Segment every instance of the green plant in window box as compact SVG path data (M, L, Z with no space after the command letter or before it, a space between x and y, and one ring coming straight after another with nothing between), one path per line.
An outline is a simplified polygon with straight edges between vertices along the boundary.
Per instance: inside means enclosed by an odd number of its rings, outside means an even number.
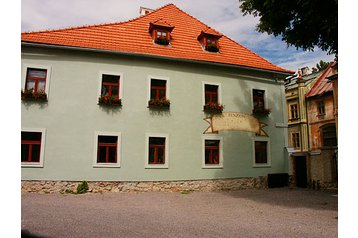
M112 96L100 95L100 97L98 99L98 104L102 106L121 107L122 105L122 100L117 97Z
M208 44L207 46L206 44L205 50L211 52L218 52L219 50L219 48L214 44Z
M160 37L156 38L155 42L156 44L165 45L169 45L169 40L165 37Z
M163 109L169 109L170 105L170 100L166 99L150 99L148 102L148 108L149 108L156 109L154 108Z
M21 100L26 101L34 101L43 102L47 102L47 95L43 90L37 91L39 92L34 92L33 89L24 89L26 90L21 90Z
M221 104L213 103L209 103L205 104L203 108L204 112L214 114L218 114L222 113L222 112L224 108L225 107Z
M252 115L261 116L267 116L271 113L271 109L267 109L260 107L255 107L252 112L254 114Z

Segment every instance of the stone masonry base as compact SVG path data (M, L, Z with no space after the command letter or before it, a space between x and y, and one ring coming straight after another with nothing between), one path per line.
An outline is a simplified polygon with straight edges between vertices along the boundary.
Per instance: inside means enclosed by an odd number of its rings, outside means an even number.
M177 192L202 191L212 191L233 190L248 189L252 188L261 189L267 188L267 179L266 175L261 177L251 178L221 179L209 180L170 181L140 182L88 182L89 189L88 192L96 193L111 192L143 192L154 191ZM49 193L64 193L69 190L76 191L77 186L82 182L80 181L75 182L73 181L21 181L21 191L24 192Z

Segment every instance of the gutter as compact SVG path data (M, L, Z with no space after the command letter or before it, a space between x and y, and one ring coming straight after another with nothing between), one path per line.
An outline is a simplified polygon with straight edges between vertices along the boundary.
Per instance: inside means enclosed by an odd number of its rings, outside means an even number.
M125 52L121 52L117 51L107 50L88 48L74 47L70 46L54 45L26 42L22 41L21 44L23 46L30 46L47 48L58 49L63 49L83 51L93 52L98 53L117 54L121 55L143 57L148 58L163 59L167 60L183 62L188 63L192 63L208 65L212 65L222 67L230 67L239 69L254 70L259 71L265 73L273 73L277 75L281 75L282 77L286 77L292 75L293 73L284 72L271 70L261 69L252 67L244 66L233 65L206 61L202 61L186 59L175 58L164 56L152 55L139 53Z

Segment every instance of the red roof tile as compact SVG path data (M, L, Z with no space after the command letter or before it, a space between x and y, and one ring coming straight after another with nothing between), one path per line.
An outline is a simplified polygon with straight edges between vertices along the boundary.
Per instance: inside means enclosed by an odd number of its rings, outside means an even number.
M311 89L306 95L307 99L309 97L319 96L324 94L324 93L333 91L333 84L327 77L332 74L332 69L333 71L332 65L333 67L334 62L331 62L328 67L324 70L315 83Z
M64 29L22 33L21 38L23 42L38 43L43 44L96 49L120 52L144 54L182 59L211 62L249 67L288 73L294 73L292 71L281 68L271 63L265 59L225 36L222 36L219 41L220 53L205 52L197 38L202 31L223 35L209 27L172 4L168 4L158 9L143 16L125 22L68 28ZM148 30L150 23L158 21L174 28L171 34L170 46L155 45Z

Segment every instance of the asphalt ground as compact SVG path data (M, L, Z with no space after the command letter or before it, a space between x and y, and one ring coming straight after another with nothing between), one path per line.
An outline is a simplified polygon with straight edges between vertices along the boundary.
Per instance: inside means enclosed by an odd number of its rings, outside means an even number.
M65 194L51 194L21 193L21 221L22 237L138 237L246 237L314 237L324 238L338 237L338 196L331 193L302 189L279 188L264 190L241 190L237 191L176 193L164 192L119 193L89 193L77 195Z

